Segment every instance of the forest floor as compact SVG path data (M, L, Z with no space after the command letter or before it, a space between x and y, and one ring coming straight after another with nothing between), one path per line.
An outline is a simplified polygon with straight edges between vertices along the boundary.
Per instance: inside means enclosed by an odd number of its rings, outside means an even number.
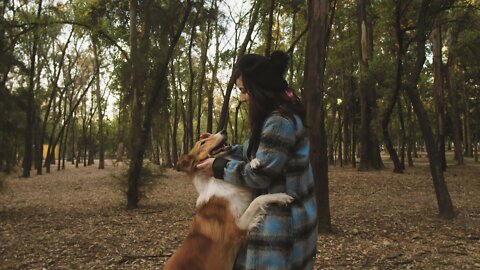
M185 175L172 170L166 170L163 177L154 176L156 184L149 188L138 209L126 210L126 197L119 180L126 169L126 164L115 167L108 163L105 170L98 170L97 165L77 168L67 166L66 170L35 176L29 179L19 178L14 174L7 178L4 190L0 195L0 269L161 269L164 262L183 240L194 213L195 191ZM424 159L416 161L416 167L406 169L404 174L391 173L392 164L387 163L384 170L372 172L360 172L350 167L330 166L330 206L334 233L327 235L319 235L316 269L480 269L480 164L467 159L467 166L449 166L445 176L457 216L451 220L442 220L438 218L437 204L428 168Z

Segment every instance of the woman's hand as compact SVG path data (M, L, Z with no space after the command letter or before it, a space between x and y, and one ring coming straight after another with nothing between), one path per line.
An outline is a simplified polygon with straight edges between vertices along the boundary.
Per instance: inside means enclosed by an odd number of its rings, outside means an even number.
M203 172L206 175L210 177L213 176L213 163L215 159L216 158L207 158L200 163L196 165L196 168Z

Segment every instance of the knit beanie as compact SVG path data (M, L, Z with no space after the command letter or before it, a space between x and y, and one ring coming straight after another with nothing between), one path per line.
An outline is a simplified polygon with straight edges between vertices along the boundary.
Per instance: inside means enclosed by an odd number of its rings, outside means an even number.
M244 78L266 90L271 91L283 91L288 88L288 84L284 78L288 63L289 57L285 52L279 51L274 51L269 58L258 54L247 54L240 58L237 64L237 68L241 73Z

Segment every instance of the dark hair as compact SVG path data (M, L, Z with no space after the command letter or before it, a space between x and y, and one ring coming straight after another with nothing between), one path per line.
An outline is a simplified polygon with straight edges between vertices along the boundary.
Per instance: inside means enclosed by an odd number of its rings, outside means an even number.
M298 115L304 122L305 114L305 109L300 99L288 85L284 77L288 64L289 59L287 54L281 51L276 51L271 54L270 58L256 54L247 54L240 58L236 66L234 76L235 80L241 76L243 81L244 86L250 96L249 103L250 136L249 145L247 151L247 156L250 157L257 151L260 141L262 127L266 118L273 112L277 111L282 115L291 119L295 125L294 115Z

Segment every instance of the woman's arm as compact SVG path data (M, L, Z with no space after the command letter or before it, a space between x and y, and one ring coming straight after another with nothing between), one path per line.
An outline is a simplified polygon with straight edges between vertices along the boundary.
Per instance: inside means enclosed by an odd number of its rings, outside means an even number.
M265 122L262 131L259 147L256 153L255 158L258 163L253 169L250 163L242 160L228 160L221 158L216 158L213 164L214 177L223 179L227 182L256 189L262 189L268 187L274 179L284 171L285 166L295 142L295 130L291 121L284 117L279 115L271 115Z

